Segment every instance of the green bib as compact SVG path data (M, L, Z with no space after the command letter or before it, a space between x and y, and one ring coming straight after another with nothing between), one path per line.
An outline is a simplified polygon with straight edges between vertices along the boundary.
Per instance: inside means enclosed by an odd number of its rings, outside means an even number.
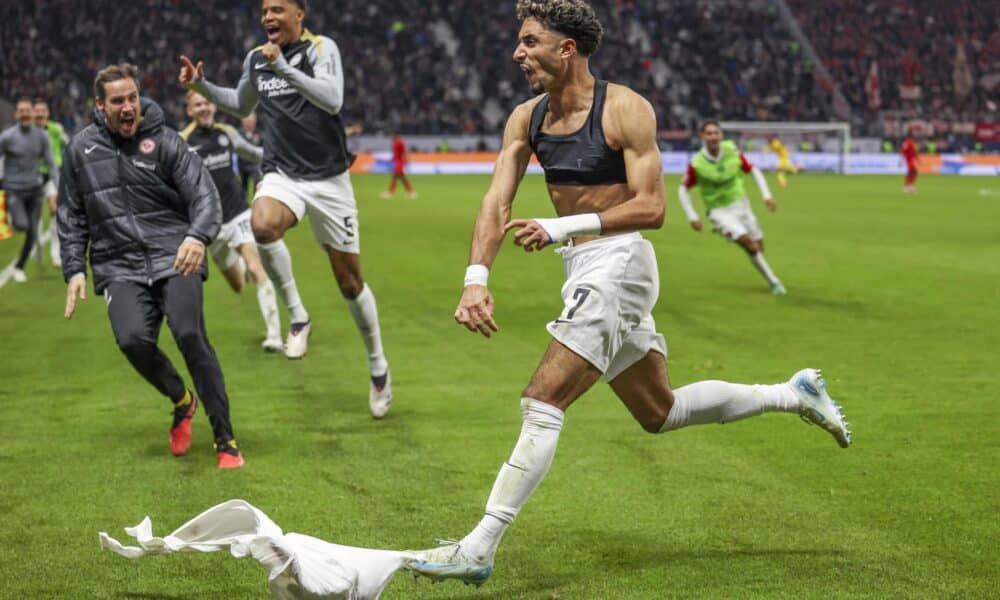
M62 164L63 144L66 135L63 127L57 122L50 120L46 123L45 131L48 135L51 149L54 161L57 168L61 168ZM48 165L43 159L41 169L42 173L48 175Z
M701 196L707 211L727 206L743 198L745 194L742 174L742 163L739 152L732 141L723 141L720 150L720 155L717 161L711 161L700 150L691 162L697 177L697 184L701 191Z

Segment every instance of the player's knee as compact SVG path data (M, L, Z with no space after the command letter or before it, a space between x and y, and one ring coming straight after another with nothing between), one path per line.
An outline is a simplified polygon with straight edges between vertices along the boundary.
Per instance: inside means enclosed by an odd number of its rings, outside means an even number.
M194 327L184 327L176 329L172 332L178 346L185 355L188 351L196 350L203 342L203 337L200 331Z
M117 344L122 352L129 357L141 357L151 352L155 351L155 343L145 337L142 333L129 331L120 333L116 337Z
M283 232L276 224L265 222L263 219L259 220L255 218L251 224L253 233L255 240L258 244L266 244L276 242L280 240Z
M337 281L338 286L344 298L351 300L356 299L362 292L364 288L364 282L360 277L353 274L338 276Z

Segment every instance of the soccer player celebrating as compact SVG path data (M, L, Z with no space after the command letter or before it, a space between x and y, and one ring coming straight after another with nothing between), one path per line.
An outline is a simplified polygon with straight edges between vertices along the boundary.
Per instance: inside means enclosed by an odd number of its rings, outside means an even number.
M247 272L257 286L258 303L265 322L266 332L262 347L268 351L282 350L281 330L274 288L261 264L251 227L251 216L241 181L233 167L234 151L246 163L260 162L263 150L252 145L232 127L215 121L216 106L199 93L189 90L186 97L186 111L192 122L179 133L200 156L211 175L222 201L223 223L219 235L211 243L209 249L232 289L238 293L242 292Z
M906 162L907 172L904 182L904 186L903 190L905 194L916 194L915 182L918 175L919 158L917 144L911 129L901 145L901 154Z
M33 110L33 117L36 126L42 128L48 135L56 168L61 168L62 162L63 146L69 142L69 137L61 124L55 121L50 120L50 110L46 100L38 98L34 101ZM48 166L43 163L42 168L43 175L47 178L43 190L43 194L49 207L50 213L54 218L56 213L57 197L57 187L48 170ZM55 266L61 266L59 242L54 219L51 220L49 230L50 258Z
M417 195L405 174L405 170L407 161L406 154L406 142L398 133L393 136L393 174L388 189L381 194L381 197L387 199L392 197L395 192L397 181L401 181L410 199L416 199Z
M787 149L778 137L774 136L769 141L769 148L778 155L777 175L777 179L780 186L783 189L787 187L787 179L786 174L794 174L799 172L799 167L791 162L789 153Z
M375 295L362 278L356 201L347 170L355 158L349 151L340 112L344 96L343 72L338 47L330 38L314 34L303 27L306 0L263 0L261 21L267 36L267 43L248 52L244 61L243 73L235 89L217 86L204 78L203 63L194 64L184 55L178 81L216 103L221 109L242 117L257 107L264 151L262 167L264 175L257 189L252 208L252 229L260 248L264 265L291 310L291 331L286 342L286 353L291 359L305 356L311 325L294 283L290 253L279 243L285 232L308 214L316 241L327 251L335 278L366 345L371 379L369 402L373 417L382 418L388 411L392 401L389 367L383 351Z
M850 444L850 434L816 369L799 370L788 382L771 385L743 385L704 380L672 391L666 371L666 344L651 315L660 288L654 250L637 230L660 228L664 215L664 190L654 111L646 100L628 88L595 79L589 71L589 58L596 50L604 32L591 7L581 0L518 0L517 14L522 23L514 58L539 96L516 107L508 120L490 188L484 197L475 227L464 290L454 318L469 330L488 336L499 330L494 319L495 304L487 286L488 274L506 232L514 230L514 243L531 252L559 242L567 276L563 289L564 311L546 327L553 338L521 399L522 431L510 457L501 467L479 524L464 539L420 552L407 565L412 572L435 579L457 579L478 585L489 578L500 539L546 474L552 462L567 408L603 376L642 427L650 433L670 432L693 424L726 423L772 411L796 413L830 431L842 447ZM559 218L511 219L512 202L534 151L543 167L548 191Z
M706 207L708 216L715 230L741 246L748 254L752 263L769 283L772 294L783 295L786 290L765 259L763 252L763 233L751 209L743 184L743 174L752 174L764 200L765 206L772 212L776 210L776 205L761 171L750 163L731 141L724 141L721 127L714 121L707 121L702 125L701 132L703 147L688 165L686 175L678 191L680 203L693 229L700 232L704 226L692 205L689 190L700 183L702 199Z
M44 194L43 188L44 178L41 169L41 163L47 165L49 175L58 183L58 174L48 135L42 130L33 126L33 104L29 98L19 98L15 105L15 124L0 132L0 156L4 163L3 185L10 224L16 232L25 232L25 240L11 274L15 282L22 283L28 280L23 268L38 240L38 228Z
M205 245L219 233L222 212L218 193L200 159L175 132L165 126L162 108L150 100L139 96L137 67L123 63L100 70L95 80L95 122L75 136L66 150L57 216L63 272L68 285L64 317L70 319L75 312L77 301L85 298L88 256L96 293L103 293L116 343L137 372L173 403L173 420L170 430L170 451L178 457L187 453L191 445L192 421L199 399L203 402L213 431L219 469L243 467L244 461L233 434L223 374L217 357L208 339L203 311L203 279L208 276L204 263ZM192 393L156 341L165 318L194 382L197 396Z

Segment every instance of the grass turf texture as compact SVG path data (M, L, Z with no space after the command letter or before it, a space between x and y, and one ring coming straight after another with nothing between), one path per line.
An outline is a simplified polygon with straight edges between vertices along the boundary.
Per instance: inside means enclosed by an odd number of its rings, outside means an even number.
M714 234L691 232L675 202L676 177L668 177L668 224L648 236L657 247L662 289L655 316L668 341L674 385L710 378L749 383L783 381L802 366L821 366L855 429L855 447L841 451L830 436L790 415L774 414L726 426L695 427L663 436L645 435L602 382L569 410L554 466L501 545L494 577L479 591L453 582L436 586L400 573L386 590L385 598L711 598L986 597L996 594L998 522L997 300L1000 287L999 202L977 191L992 180L922 177L918 197L902 196L900 177L793 177L773 216L753 201L767 236L767 257L790 291L787 297L773 298L740 250ZM265 573L254 563L220 554L155 557L133 562L98 549L98 530L118 536L148 513L161 536L216 502L242 497L267 512L281 527L344 544L402 549L433 546L436 537L461 537L477 522L499 466L507 458L519 431L518 399L549 339L543 325L560 312L561 261L551 252L527 255L506 242L491 277L501 331L490 341L475 337L451 321L485 177L414 177L420 200L377 200L386 177L354 177L360 207L364 273L376 294L397 397L388 419L377 423L368 415L366 362L359 336L307 225L289 233L297 281L315 325L308 358L297 363L259 351L262 326L253 292L234 296L216 271L206 285L206 322L226 375L237 436L249 463L238 472L217 472L207 421L199 410L191 453L180 460L168 452L169 404L135 374L114 345L102 298L88 297L71 323L62 321L64 286L55 269L30 263L28 284L0 288L0 329L3 341L0 456L0 598L265 598ZM515 216L550 216L541 178L528 177L514 209ZM160 342L190 381L165 326ZM3 265L14 258L19 238L0 244Z

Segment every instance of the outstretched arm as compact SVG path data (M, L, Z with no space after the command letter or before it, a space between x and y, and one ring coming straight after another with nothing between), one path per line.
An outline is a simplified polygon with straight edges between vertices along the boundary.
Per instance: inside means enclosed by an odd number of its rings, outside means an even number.
M684 178L678 189L678 198L682 208L692 228L696 231L702 231L702 224L700 218L694 208L692 202L689 190L697 184L697 174L692 164L689 164Z
M233 145L233 149L240 158L254 164L262 162L263 158L263 149L255 145L245 138L233 127L227 124L219 124L222 130L230 140Z
M257 92L250 80L250 74L252 51L245 57L242 74L236 88L229 88L216 85L204 79L204 65L200 60L195 66L187 56L180 56L181 66L179 81L184 87L194 90L216 104L224 111L239 117L247 116L253 110L257 103Z
M750 163L743 153L739 153L742 164L742 170L746 173L751 174L760 192L766 207L773 213L776 209L776 203L772 196L764 176L758 167Z
M512 203L530 160L532 152L528 138L528 128L532 103L528 102L516 108L509 119L505 128L502 147L498 156L490 186L482 201L475 224L464 291L454 315L455 320L473 332L479 332L488 337L498 328L493 318L493 299L487 288L488 271L496 257L505 232L504 226L510 220Z
M68 319L72 317L75 311L77 299L86 299L86 255L89 242L89 220L85 207L76 187L76 182L73 176L74 169L73 152L67 148L62 169L61 186L59 193L60 200L57 206L57 232L60 242L60 253L64 277L68 284L64 317Z

